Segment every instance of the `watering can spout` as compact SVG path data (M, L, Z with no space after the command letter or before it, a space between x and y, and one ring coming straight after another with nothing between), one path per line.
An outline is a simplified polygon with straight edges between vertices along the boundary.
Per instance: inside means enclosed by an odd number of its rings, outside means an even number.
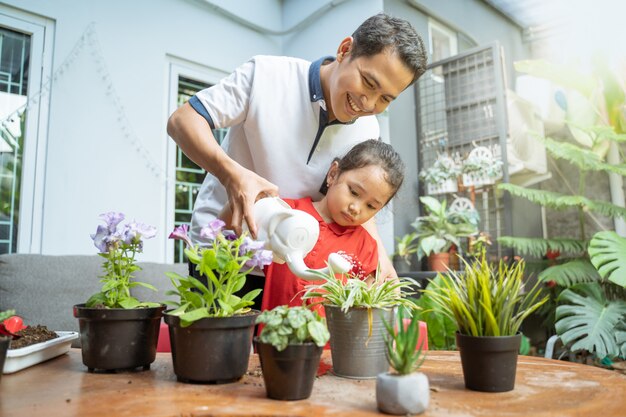
M319 221L304 211L292 209L286 202L276 197L266 197L255 202L254 211L255 220L258 228L257 236L259 240L265 241L266 249L273 251L274 262L281 263L286 263L289 268L296 276L308 280L319 280L320 276L313 272L328 273L329 267L316 270L312 270L305 265L304 259L315 245L319 236ZM329 256L328 263L334 273L347 273L351 268L350 262L340 255L334 253Z

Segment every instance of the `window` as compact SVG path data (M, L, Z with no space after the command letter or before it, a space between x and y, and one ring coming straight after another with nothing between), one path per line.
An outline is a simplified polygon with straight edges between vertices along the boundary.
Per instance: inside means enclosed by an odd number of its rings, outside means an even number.
M24 127L28 85L28 71L30 52L30 35L18 32L5 28L0 28L0 187L0 253L17 253L17 235L19 223L23 149L24 149Z
M429 19L429 43L431 58L430 62L436 62L455 55L458 53L457 38L457 32L433 19Z
M171 231L174 227L184 224L190 224L195 199L206 174L205 170L201 168L192 161L176 146L174 142L170 139L175 154L172 158L175 162L174 167L173 208L173 221L168 221ZM171 97L175 102L175 107L179 107L189 100L196 92L214 85L226 73L219 73L206 69L194 69L188 65L171 64L171 79L176 89L175 97ZM184 254L184 242L177 240L168 250L166 259L170 262L186 262ZM227 133L227 129L214 129L213 134L220 144Z

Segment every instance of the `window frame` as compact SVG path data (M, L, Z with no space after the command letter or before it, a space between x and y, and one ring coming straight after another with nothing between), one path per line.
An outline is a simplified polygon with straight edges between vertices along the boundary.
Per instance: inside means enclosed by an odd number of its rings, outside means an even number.
M452 28L430 17L428 20L429 48L431 62L436 62L433 58L434 49L433 42L433 29L447 36L449 41L448 43L450 51L450 55L446 57L442 57L436 61L438 61L458 54L458 33Z
M54 21L41 16L35 15L0 4L0 25L8 29L24 33L31 37L31 49L28 73L29 80L24 142L20 197L20 220L18 225L17 246L17 253L41 253L42 245L46 160L48 137L48 130L52 81L53 77L52 56L55 27Z

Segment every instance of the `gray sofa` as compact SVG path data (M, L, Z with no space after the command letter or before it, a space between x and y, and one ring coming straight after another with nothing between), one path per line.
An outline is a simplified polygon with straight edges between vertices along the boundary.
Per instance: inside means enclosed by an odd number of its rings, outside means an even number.
M59 256L28 254L0 254L0 310L15 309L17 314L23 318L26 325L46 325L50 330L63 331L78 331L78 320L73 317L73 305L83 303L102 286L98 278L102 273L101 265L104 259L96 255L67 255ZM152 301L161 302L169 298L164 295L165 291L172 289L171 283L165 272L175 272L186 276L188 272L187 264L140 263L137 264L143 269L135 274L136 280L154 285L158 289L158 293L142 287L133 288L133 294L142 301Z

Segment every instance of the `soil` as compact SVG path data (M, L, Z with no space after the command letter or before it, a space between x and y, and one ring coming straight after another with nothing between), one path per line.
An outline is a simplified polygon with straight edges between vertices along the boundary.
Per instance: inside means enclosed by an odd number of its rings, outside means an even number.
M55 332L48 330L46 326L38 325L36 326L29 326L15 333L21 336L20 338L11 341L9 349L16 349L47 341L59 337Z

